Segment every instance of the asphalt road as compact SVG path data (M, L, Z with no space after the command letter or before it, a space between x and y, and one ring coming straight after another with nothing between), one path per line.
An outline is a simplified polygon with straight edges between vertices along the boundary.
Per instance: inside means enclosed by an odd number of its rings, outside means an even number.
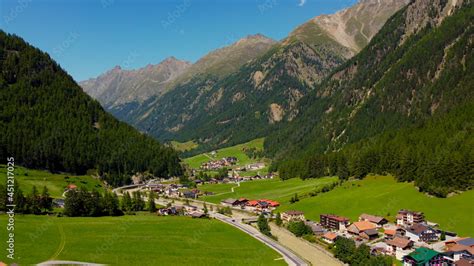
M288 249L272 239L262 234L255 228L249 225L241 223L241 219L234 218L223 215L216 212L209 212L209 216L231 225L253 237L263 243L270 247L282 255L284 259L289 265L294 266L307 266L308 263ZM157 199L156 202L157 203L164 206L169 202L161 199ZM174 205L182 205L182 202L176 200Z
M218 213L210 213L210 216L235 227L239 229L260 241L275 250L283 256L288 265L303 266L309 265L307 263L295 254L272 239L262 234L255 228L249 225L243 224L237 220Z

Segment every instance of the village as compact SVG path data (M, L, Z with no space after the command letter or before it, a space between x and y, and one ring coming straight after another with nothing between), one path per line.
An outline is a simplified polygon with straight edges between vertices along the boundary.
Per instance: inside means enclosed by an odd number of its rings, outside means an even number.
M328 247L335 244L336 239L341 237L351 239L358 245L365 244L369 246L372 255L384 255L393 256L405 266L426 265L474 265L474 238L468 237L460 237L454 232L445 231L439 228L438 224L425 220L423 212L401 209L398 213L394 222L389 221L383 217L364 213L360 215L357 221L351 222L349 218L333 214L321 214L319 222L312 221L305 218L304 212L296 210L289 210L281 213L281 219L285 225L294 222L302 222L309 227L314 235L320 240L318 243ZM270 217L276 217L271 213L279 206L278 202L267 200L227 199L221 202L222 205L268 215Z
M425 220L424 212L401 209L396 216L396 220L390 221L383 217L365 213L361 213L357 221L352 221L348 218L334 214L320 214L319 221L314 221L307 219L302 211L294 210L289 210L279 214L284 225L294 222L302 222L309 227L318 241L316 243L327 249L331 249L337 239L342 238L352 239L358 245L365 244L369 246L372 255L385 255L394 257L406 266L423 265L473 265L474 261L474 238L457 236L456 232L443 231L435 222ZM190 188L182 184L164 184L151 180L146 184L141 186L141 190L154 192L167 199L174 199L187 201L182 205L168 204L167 208L162 208L157 211L157 215L185 215L195 218L207 217L209 211L207 207L201 208L191 205L189 200L195 201L201 196L212 195L212 192L201 191L197 188ZM279 202L268 199L227 198L221 201L215 212L232 216L232 210L245 212L252 215L240 221L249 224L257 222L257 215L263 214L267 218L275 221L276 209L280 206ZM242 182L264 178L274 178L270 175L265 177L256 176L248 179L230 177L220 180L211 180L206 183ZM197 185L202 184L196 181Z

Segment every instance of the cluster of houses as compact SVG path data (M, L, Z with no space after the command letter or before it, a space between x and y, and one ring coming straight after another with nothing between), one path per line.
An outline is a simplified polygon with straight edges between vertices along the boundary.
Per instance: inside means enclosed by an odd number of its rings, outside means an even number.
M160 183L156 184L148 184L143 186L142 189L156 192L157 194L172 198L176 198L180 197L192 199L196 199L201 196L206 195L211 195L214 193L210 192L202 191L198 189L189 189L186 185L180 184L165 184Z
M183 215L192 217L193 218L202 218L207 217L206 213L205 213L198 208L198 207L190 205L185 205L183 206L172 206L164 208L157 210L157 215L164 216L172 215L175 216L183 216Z
M201 164L200 168L204 170L217 170L225 167L229 167L235 165L237 162L238 161L236 157L225 157L219 160L212 160Z
M236 207L241 209L258 213L271 213L276 207L280 206L280 203L276 201L265 199L255 200L251 200L244 198L237 199L229 198L228 199L222 200L221 203L222 205L236 208Z
M281 217L284 222L303 221L312 229L313 233L329 244L333 244L338 237L344 237L354 239L357 245L365 243L371 247L371 251L373 255L382 254L392 256L403 262L404 266L427 265L474 265L474 238L458 238L455 233L439 230L436 224L425 221L424 213L401 209L396 216L396 223L391 223L383 217L367 214L360 214L358 221L352 222L347 218L333 214L321 214L319 223L307 220L301 211L290 210L282 213Z
M255 162L257 163L248 164L242 167L238 168L235 169L238 171L252 171L259 170L265 168L265 164L262 162Z
M208 179L210 180L205 180L195 179L194 181L197 185L208 184L218 184L235 183L252 181L257 180L267 179L271 179L275 178L273 173L269 173L265 175L258 175L260 174L249 176L241 176L238 174L230 174L228 175L230 176L219 179L215 178Z

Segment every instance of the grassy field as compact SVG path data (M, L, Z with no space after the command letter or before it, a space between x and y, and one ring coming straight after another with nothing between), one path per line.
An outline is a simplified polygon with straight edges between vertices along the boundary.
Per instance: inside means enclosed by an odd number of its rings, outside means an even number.
M85 218L79 218L36 216L16 216L16 263L23 264L34 264L52 259L81 261L115 265L263 265L285 265L284 260L276 260L282 256L260 242L237 229L216 220L194 219L187 217L158 217L154 215L144 215L117 217ZM5 234L1 233L0 245L1 253L0 261L11 263L5 256L6 243ZM1 228L5 231L6 215L0 215Z
M346 182L343 186L337 188L327 193L319 195L315 197L304 199L294 204L285 204L278 209L281 211L292 209L304 211L307 218L319 221L319 214L324 213L333 213L348 217L355 221L361 213L367 213L376 215L387 216L389 220L394 221L397 211L402 208L414 210L423 211L428 220L434 222L439 223L441 228L448 230L452 230L462 235L474 236L474 191L469 191L445 199L430 197L417 191L412 183L397 183L392 177L386 176L370 176L361 181Z
M256 139L246 143L238 145L217 150L217 153L215 157L211 157L211 153L207 153L201 154L188 158L184 159L184 162L192 168L199 168L201 164L210 160L220 159L220 158L232 156L236 157L238 160L237 166L242 166L256 161L253 160L246 155L244 151L245 148L255 148L259 150L263 149L263 145L264 139L260 138L261 139Z
M27 194L31 192L33 186L36 186L40 193L44 186L48 187L49 192L52 197L61 197L65 187L69 184L74 184L80 187L84 187L90 190L90 189L94 188L98 190L103 190L103 184L97 179L93 178L90 176L77 176L66 174L53 174L47 171L27 169L27 168L16 166L15 169L15 179L20 185L23 192ZM6 165L0 165L0 182L5 185L6 177Z
M313 191L318 188L336 181L338 178L332 177L330 178L312 179L304 181L300 179L293 179L282 181L279 179L259 180L246 182L241 183L240 187L236 187L236 184L221 184L205 185L199 186L199 189L203 191L210 191L215 193L215 195L203 197L202 199L214 203L218 203L223 199L245 197L249 199L269 199L278 201L282 204L289 204L289 200L296 192L301 196L306 193ZM232 187L234 187L234 193L230 192Z
M172 141L170 143L172 147L178 151L179 151L183 152L192 150L198 147L199 145L195 142L191 140L191 141L184 142Z

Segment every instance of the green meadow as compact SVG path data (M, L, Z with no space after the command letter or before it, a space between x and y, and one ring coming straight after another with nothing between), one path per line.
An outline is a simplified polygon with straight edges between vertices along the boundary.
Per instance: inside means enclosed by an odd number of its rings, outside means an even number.
M34 264L49 260L67 260L116 265L267 265L285 265L285 261L280 259L281 255L245 233L217 220L210 219L194 219L187 217L160 217L153 215L143 215L116 217L79 218L36 216L16 216L15 239L16 249L15 262L23 265ZM9 263L13 263L5 257L6 245L3 232L1 236L0 247L2 254L0 260ZM5 228L6 216L1 214L0 218L1 228Z
M191 140L186 142L171 141L170 144L175 150L183 152L192 150L198 147L199 145L199 144Z
M237 166L242 166L247 164L256 162L256 160L251 159L245 154L244 149L249 148L255 148L262 151L263 147L264 138L259 138L246 143L241 144L217 150L215 156L211 156L211 152L201 154L188 158L184 159L184 162L192 168L199 168L201 164L210 160L220 159L220 158L233 156L237 158L238 160Z
M399 209L404 208L424 212L427 220L438 223L442 229L454 231L462 235L474 236L474 191L469 191L446 198L437 198L418 192L412 183L403 183L397 182L390 176L368 176L364 180L348 181L329 192L321 193L316 196L310 197L308 193L327 184L334 182L338 178L328 178L301 180L296 178L283 181L278 179L253 181L241 183L240 188L235 184L223 184L203 185L198 188L203 191L213 191L216 195L203 197L202 200L218 204L223 199L245 197L251 199L259 199L266 198L279 201L281 206L276 210L280 212L291 209L304 211L307 218L318 222L320 213L332 213L348 217L353 221L357 220L361 213L366 213L383 216L393 222ZM298 193L300 201L291 205L289 200L296 193ZM234 193L230 191L234 186Z
M307 218L318 221L320 213L332 213L345 216L356 221L361 213L366 213L388 217L390 221L394 221L398 210L404 208L424 212L427 220L438 223L442 229L455 231L459 234L464 235L474 236L474 191L472 190L447 198L437 198L418 192L412 183L402 183L396 182L391 176L368 176L364 180L358 181L349 181L329 192L313 197L305 199L293 204L284 203L278 210L281 211L292 209L304 211Z
M199 189L203 191L210 191L215 193L215 195L203 197L202 199L210 202L217 203L226 198L237 198L244 197L250 199L269 199L278 201L282 204L289 203L290 198L294 196L296 192L300 197L306 194L338 180L336 177L328 177L326 178L303 180L295 178L283 181L277 178L273 179L259 180L245 182L241 182L239 187L235 184L208 184L199 186ZM232 187L234 187L234 192L230 192Z
M47 187L51 196L57 198L61 196L68 184L74 184L80 187L84 187L89 190L96 189L100 191L104 189L102 184L99 180L87 175L83 176L78 176L67 174L54 174L47 171L29 169L15 165L15 181L19 184L22 191L26 194L30 193L33 186L36 186L40 193L44 186ZM6 165L0 165L0 183L5 184L7 174L6 173Z

